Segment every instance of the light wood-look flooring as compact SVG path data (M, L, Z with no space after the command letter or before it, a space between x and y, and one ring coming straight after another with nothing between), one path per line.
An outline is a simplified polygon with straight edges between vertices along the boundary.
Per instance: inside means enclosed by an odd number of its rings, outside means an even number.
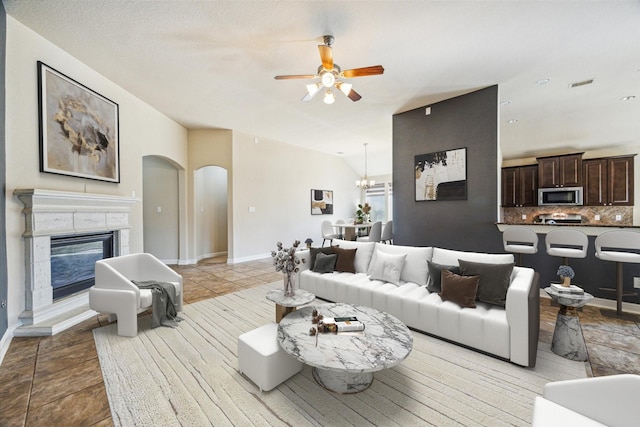
M26 338L14 338L0 368L0 426L6 427L15 426L113 426L109 405L91 330L106 324L106 316L100 315L85 321L78 325L52 337ZM590 360L586 365L590 375L597 376L621 373L640 373L640 324L603 317L598 309L586 306L579 315L581 320ZM228 265L223 258L212 258L201 262L194 266L173 266L184 277L184 303L191 303L247 288L261 285L282 279L281 274L274 271L271 259ZM541 299L541 342L550 345L555 323L557 308L550 305L550 299Z

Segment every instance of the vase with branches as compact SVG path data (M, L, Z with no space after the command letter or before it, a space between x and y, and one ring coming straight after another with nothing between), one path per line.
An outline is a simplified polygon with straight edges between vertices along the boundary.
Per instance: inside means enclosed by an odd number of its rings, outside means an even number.
M290 248L284 248L282 242L277 242L277 250L270 252L273 259L273 264L277 272L283 272L284 276L284 296L293 296L295 292L294 274L299 271L300 259L295 254L300 243L297 239Z

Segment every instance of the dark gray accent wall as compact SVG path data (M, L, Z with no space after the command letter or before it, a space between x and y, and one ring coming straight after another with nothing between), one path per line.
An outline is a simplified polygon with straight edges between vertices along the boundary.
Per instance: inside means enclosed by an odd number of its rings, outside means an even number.
M8 327L7 306L8 283L6 247L6 226L5 209L6 201L5 197L6 183L6 161L5 138L5 79L6 57L6 13L3 4L0 4L0 188L2 189L0 197L0 338L3 337Z
M393 116L393 194L394 243L399 245L432 246L468 251L503 252L501 236L495 225L498 209L497 192L499 166L497 156L497 104L498 86L492 86L475 92L430 105L431 113L426 116L424 107L398 114ZM415 182L414 157L418 155L467 147L467 199L452 201L415 201Z

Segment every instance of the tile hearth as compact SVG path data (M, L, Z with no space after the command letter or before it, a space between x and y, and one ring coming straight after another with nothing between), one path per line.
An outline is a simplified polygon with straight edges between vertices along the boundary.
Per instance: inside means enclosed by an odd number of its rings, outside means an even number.
M95 316L53 337L14 338L0 368L0 426L46 426L57 425L112 426L110 411L93 337L92 330L107 323L106 316ZM640 373L640 325L632 322L603 317L598 309L586 306L579 315L590 361L585 364L589 376L598 376L622 373ZM282 274L274 272L271 259L232 265L225 264L225 259L207 259L194 266L179 266L174 267L184 278L185 289L184 302L191 303L282 279ZM554 329L557 307L550 306L550 299L543 298L541 302L541 320L540 341L550 345ZM74 365L74 372L61 375L58 367Z

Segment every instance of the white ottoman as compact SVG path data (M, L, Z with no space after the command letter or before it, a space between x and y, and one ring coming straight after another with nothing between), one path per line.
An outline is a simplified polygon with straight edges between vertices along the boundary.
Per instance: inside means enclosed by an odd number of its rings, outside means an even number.
M238 370L252 381L263 391L268 391L274 388L300 371L304 367L302 363L284 351L279 344L277 338L277 323L270 323L238 336Z

